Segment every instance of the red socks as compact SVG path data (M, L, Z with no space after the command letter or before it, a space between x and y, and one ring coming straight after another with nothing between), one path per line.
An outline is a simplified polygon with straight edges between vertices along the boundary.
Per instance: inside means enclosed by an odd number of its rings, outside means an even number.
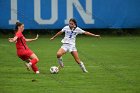
M36 63L39 61L35 58L30 61L32 64L31 66L33 71L36 73L37 70L38 72L38 66L37 68Z
M36 71L39 71L37 66L35 65L33 65L31 66L33 71L36 73Z
M33 65L34 65L39 61L35 58L30 61L32 64Z

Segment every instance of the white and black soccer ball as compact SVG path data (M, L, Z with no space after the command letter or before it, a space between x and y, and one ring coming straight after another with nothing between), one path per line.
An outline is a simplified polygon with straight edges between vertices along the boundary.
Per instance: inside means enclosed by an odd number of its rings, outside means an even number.
M50 68L50 72L53 74L55 74L59 72L59 68L57 66L53 66Z

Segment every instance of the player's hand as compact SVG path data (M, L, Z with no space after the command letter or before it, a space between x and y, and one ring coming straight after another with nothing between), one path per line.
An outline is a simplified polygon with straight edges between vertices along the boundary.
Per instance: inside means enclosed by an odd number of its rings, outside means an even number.
M13 42L13 38L9 38L9 42Z
M9 42L11 43L12 42L16 43L17 41L18 40L14 41L13 38L9 38Z
M95 35L96 37L100 37L100 35Z
M38 33L35 39L36 40L37 40L39 36Z
M50 40L54 40L54 37L53 37L51 38L50 39Z
M101 38L100 35L95 35L95 37Z

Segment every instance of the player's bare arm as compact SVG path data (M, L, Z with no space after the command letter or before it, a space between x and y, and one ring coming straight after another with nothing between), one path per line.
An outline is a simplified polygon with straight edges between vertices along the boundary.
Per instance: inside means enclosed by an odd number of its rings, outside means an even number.
M38 39L39 35L37 34L36 38L32 39L26 39L25 38L26 42L30 42L34 41Z
M9 38L9 42L16 42L18 37L16 36L13 38Z
M63 33L64 32L60 31L58 33L53 36L50 40L52 40Z
M98 35L91 33L87 31L83 34L96 37L100 37L100 35Z

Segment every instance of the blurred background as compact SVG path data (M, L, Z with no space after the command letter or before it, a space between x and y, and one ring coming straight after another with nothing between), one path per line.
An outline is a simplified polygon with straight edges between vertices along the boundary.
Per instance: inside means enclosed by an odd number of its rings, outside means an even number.
M84 30L86 30L95 33L106 35L139 35L140 33L140 15L140 0L0 0L0 36L11 35L11 33L14 33L14 28L17 21L23 22L25 26L25 30L24 33L31 34L38 33L43 35L50 34L50 35L54 34L60 30L66 25L67 25L70 18L74 18L77 20L78 26Z

